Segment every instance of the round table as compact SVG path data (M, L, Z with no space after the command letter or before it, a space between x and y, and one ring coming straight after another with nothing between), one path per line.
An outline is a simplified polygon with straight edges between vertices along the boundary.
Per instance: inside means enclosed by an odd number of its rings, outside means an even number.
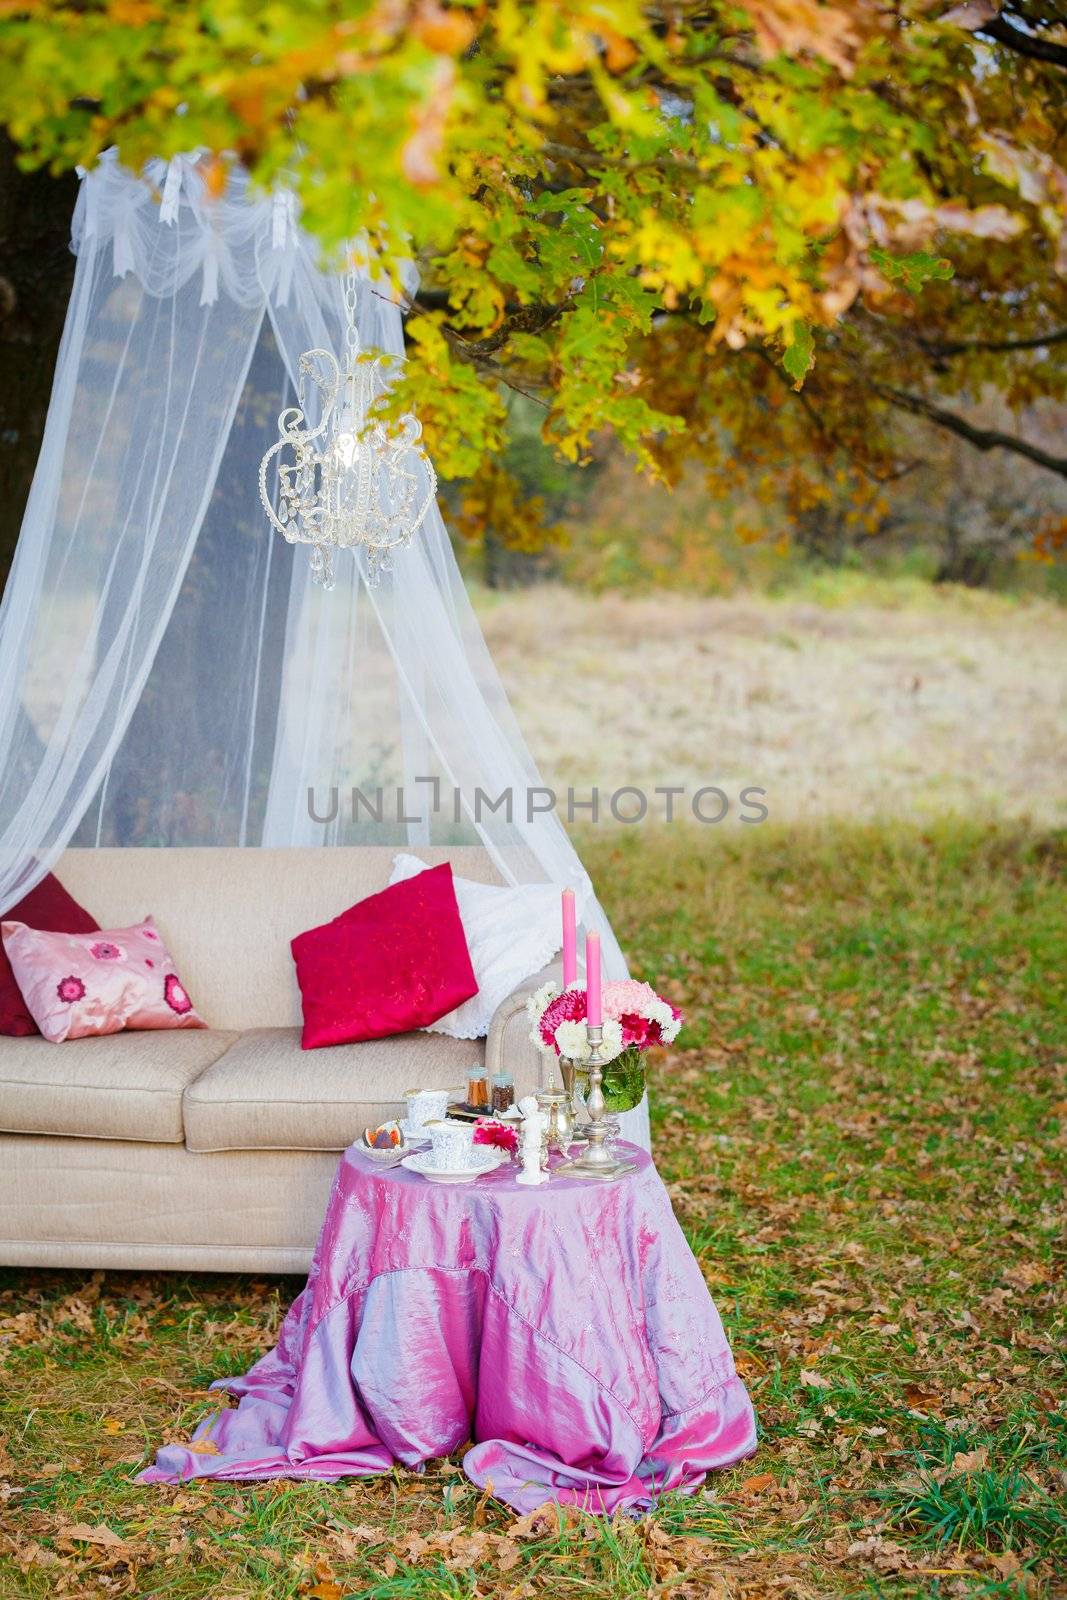
M664 1490L696 1489L709 1469L732 1464L755 1449L755 1424L749 1396L738 1378L718 1314L649 1156L625 1146L637 1170L612 1184L558 1175L540 1187L520 1186L511 1163L465 1186L436 1185L400 1166L382 1169L352 1146L341 1158L307 1284L285 1317L276 1348L243 1376L214 1385L240 1397L239 1406L206 1419L190 1447L167 1445L141 1481L291 1477L322 1480L419 1466L468 1444L463 1467L471 1480L524 1513L551 1499L600 1511L648 1508Z

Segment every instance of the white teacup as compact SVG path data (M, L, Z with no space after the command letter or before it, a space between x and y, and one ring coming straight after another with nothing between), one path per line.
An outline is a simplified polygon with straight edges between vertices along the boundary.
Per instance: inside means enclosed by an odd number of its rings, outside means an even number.
M427 1123L445 1118L450 1094L449 1089L437 1090L422 1089L410 1091L406 1094L407 1120L411 1129L422 1129Z
M443 1118L426 1124L425 1129L431 1140L433 1166L438 1170L448 1172L463 1171L471 1166L474 1135L474 1124L457 1121Z

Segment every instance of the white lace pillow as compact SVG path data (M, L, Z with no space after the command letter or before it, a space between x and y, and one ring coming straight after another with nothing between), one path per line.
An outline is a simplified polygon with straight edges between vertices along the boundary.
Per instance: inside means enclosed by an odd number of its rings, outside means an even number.
M455 876L453 882L460 915L479 992L422 1031L438 1031L464 1040L485 1037L497 1006L523 982L541 970L559 950L562 942L560 892L555 885L493 886ZM390 885L427 871L427 864L414 856L402 853L395 856Z

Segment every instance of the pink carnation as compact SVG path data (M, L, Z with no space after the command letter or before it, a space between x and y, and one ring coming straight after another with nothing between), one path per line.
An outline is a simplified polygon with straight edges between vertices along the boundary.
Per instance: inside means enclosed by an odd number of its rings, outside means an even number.
M662 1043L662 1033L659 1021L651 1021L637 1013L624 1013L618 1020L622 1028L624 1046L634 1045L639 1049L645 1049L652 1045Z
M568 989L552 1000L542 1015L539 1026L542 1040L546 1047L558 1051L555 1036L556 1030L561 1023L568 1021L584 1021L587 1014L585 989Z
M635 980L630 979L608 983L603 988L603 1006L605 1015L611 1016L620 1021L627 1013L638 1013L650 1002L658 1001L659 997L649 984Z
M476 1124L472 1141L477 1145L492 1146L514 1153L518 1147L518 1134L515 1127L499 1121L482 1121Z
M640 1051L663 1043L662 1025L659 1019L647 1014L653 1009L666 1005L675 1019L680 1018L680 1011L669 1002L664 1001L649 984L635 980L626 980L608 983L603 989L603 1007L605 1016L616 1019L621 1027L624 1047L633 1046Z

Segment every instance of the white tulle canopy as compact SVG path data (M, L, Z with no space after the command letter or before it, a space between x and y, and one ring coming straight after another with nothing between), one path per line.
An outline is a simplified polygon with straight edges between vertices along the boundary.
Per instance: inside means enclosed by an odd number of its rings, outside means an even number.
M211 195L192 156L152 164L138 177L108 157L83 178L72 232L77 266L42 451L0 616L0 908L27 892L68 843L130 846L484 843L507 882L547 881L578 888L585 924L601 928L610 976L626 973L621 955L518 730L475 620L437 506L378 582L369 584L364 555L340 552L331 593L313 585L305 549L290 547L269 527L258 498L257 471L283 408L294 403L300 355L311 348L342 352L342 279L322 270L317 246L301 230L292 195L254 196L238 172L220 198ZM403 358L402 312L390 284L364 272L357 287L361 345Z

